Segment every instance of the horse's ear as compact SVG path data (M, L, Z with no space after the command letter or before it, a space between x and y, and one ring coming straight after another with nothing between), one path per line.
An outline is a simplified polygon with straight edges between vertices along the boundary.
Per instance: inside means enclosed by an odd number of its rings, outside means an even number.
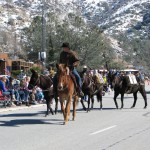
M56 68L59 69L59 65L60 64L56 63Z
M69 66L66 64L63 66L66 68Z
M33 73L37 72L33 69L31 69L29 70Z
M35 71L32 69L29 70L33 73Z

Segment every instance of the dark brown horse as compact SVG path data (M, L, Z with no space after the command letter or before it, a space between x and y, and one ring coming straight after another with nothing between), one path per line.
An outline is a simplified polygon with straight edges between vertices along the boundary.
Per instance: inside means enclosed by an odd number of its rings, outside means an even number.
M88 97L88 108L85 107L83 100L83 98L81 98L81 103L83 107L84 110L87 110L88 113L90 110L90 109L93 109L94 105L94 95L98 96L97 97L97 101L100 102L100 109L102 109L102 97L103 85L98 84L93 81L95 81L94 78L91 77L87 74L85 74L82 79L83 79L83 81L82 90L86 98L87 95ZM90 107L90 102L91 104L91 108Z
M66 65L62 64L56 64L57 70L58 70L57 79L57 87L59 99L60 99L61 109L63 113L64 119L64 124L68 124L67 123L70 117L70 109L72 100L73 98L73 120L75 120L76 112L76 105L78 101L78 97L75 86L74 82L71 76L70 70L69 69ZM66 101L66 108L65 105L65 99Z
M124 106L123 99L124 101L124 95L126 92L128 88L128 83L129 81L128 76L116 76L116 74L113 74L109 73L109 76L108 74L111 84L112 82L112 86L114 89L114 101L117 109L118 109L118 105L116 99L117 98L120 93L121 95L121 108L125 107ZM145 88L145 84L139 80L138 84L133 84L131 87L131 93L129 94L132 94L133 92L134 100L133 104L131 108L134 108L136 104L137 99L137 95L138 91L140 92L143 97L145 105L144 108L148 107L147 106L147 98Z
M50 105L50 104L52 101L53 97L54 97L52 92L53 90L51 88L53 84L53 83L50 77L49 76L39 75L35 70L31 70L32 74L29 84L28 88L31 90L32 89L36 86L40 87L43 91L44 97L46 101L47 107L46 115L45 116L49 115L49 109L53 116L54 112L53 114L53 110Z

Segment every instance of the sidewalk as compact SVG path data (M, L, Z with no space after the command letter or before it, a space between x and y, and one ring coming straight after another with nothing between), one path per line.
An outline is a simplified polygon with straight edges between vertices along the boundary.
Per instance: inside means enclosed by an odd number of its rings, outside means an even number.
M47 104L36 104L38 105L24 106L13 106L4 108L0 108L0 113L10 111L20 110L34 108L44 106Z

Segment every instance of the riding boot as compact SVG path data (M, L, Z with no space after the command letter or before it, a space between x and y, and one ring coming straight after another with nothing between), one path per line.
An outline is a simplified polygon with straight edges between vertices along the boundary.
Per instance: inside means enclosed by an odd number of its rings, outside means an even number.
M84 94L81 88L79 87L78 86L77 91L80 97L84 97Z

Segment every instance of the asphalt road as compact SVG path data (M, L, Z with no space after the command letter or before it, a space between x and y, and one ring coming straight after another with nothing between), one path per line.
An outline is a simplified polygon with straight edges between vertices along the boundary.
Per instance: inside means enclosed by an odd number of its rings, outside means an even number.
M20 110L9 111L0 113L0 150L150 150L150 105L147 109L143 109L145 103L139 93L136 107L134 109L130 109L133 102L133 95L125 95L124 105L124 109L120 110L116 110L112 97L113 97L113 93L109 94L111 95L106 94L103 98L103 105L104 109L101 111L98 109L100 104L95 101L95 109L88 113L82 110L80 103L78 106L77 115L75 121L70 121L67 125L63 125L63 117L61 113L54 115L49 115L46 119L44 116L44 111L46 110L46 106L41 106L34 108L27 108ZM149 104L150 94L147 94L148 98L148 104ZM150 87L146 86L146 90L150 91ZM118 102L120 106L120 99L118 98Z

